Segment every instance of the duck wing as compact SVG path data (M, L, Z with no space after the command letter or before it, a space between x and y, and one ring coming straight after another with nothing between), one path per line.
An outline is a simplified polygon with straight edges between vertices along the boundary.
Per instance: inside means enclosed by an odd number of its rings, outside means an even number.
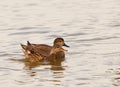
M28 44L26 45L21 44L22 49L28 54L31 54L29 53L34 54L44 57L45 57L49 56L50 52L52 48L53 47L48 45L42 44L32 44L28 42Z
M32 44L33 49L35 53L42 55L46 57L49 56L50 52L52 48L53 47L48 45L42 44Z

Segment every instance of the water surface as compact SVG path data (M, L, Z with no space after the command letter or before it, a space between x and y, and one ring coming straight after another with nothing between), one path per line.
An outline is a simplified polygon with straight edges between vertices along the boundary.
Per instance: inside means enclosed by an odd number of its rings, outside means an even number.
M120 86L120 60L119 62L120 54L120 0L68 0L70 1L64 0L8 0L4 0L0 2L0 44L1 48L0 55L0 86L3 87L49 87L107 87L113 87ZM53 40L57 37L63 37L68 45L70 45L70 48L64 48L70 50L66 54L66 60L61 63L61 67L64 69L57 69L50 65L39 64L35 65L30 65L20 61L14 61L10 59L23 59L24 56L21 50L20 43L24 43L28 40L33 43L44 43L52 46ZM25 69L27 65L31 66L30 70Z

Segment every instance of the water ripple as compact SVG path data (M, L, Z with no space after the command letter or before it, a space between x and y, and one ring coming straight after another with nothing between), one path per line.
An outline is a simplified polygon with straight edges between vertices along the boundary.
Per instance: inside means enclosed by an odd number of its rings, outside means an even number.
M49 32L47 31L28 31L24 32L18 32L7 34L11 36L12 35L28 35L35 34L39 34L43 33L44 34Z
M38 27L24 27L22 28L17 29L19 30L27 30L36 29Z
M3 67L0 67L0 69L1 71L6 70L18 71L21 71L21 69L15 69Z
M96 38L88 39L76 40L77 41L98 41L111 39L118 38L120 37L112 36L110 37L100 37Z

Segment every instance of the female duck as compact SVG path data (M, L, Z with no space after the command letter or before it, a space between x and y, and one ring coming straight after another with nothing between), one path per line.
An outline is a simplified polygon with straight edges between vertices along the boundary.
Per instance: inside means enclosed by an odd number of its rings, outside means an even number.
M53 46L51 46L43 44L32 44L28 41L27 40L27 45L25 45L21 44L21 45L23 52L28 60L31 62L35 62L44 60L53 61L56 59L60 58L64 58L65 56L65 52L67 52L67 50L63 49L62 46L70 47L67 45L66 45L63 38L56 38L54 41Z

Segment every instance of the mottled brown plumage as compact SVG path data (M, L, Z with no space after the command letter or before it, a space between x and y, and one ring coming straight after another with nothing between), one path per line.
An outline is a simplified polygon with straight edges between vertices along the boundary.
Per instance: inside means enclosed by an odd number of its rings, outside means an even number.
M64 43L64 39L62 38L56 38L53 43L53 46L51 46L43 44L32 44L28 41L27 40L27 45L25 45L21 44L23 52L24 53L26 58L29 58L27 59L31 62L35 62L43 60L54 61L56 59L60 58L64 58L65 56L65 52L68 50L63 49L62 46L70 47L68 46Z

